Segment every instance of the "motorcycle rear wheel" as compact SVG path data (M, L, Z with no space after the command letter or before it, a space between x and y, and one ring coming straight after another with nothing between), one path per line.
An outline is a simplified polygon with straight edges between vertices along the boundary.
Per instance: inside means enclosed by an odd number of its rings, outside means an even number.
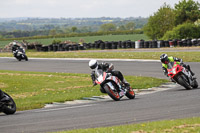
M120 96L118 92L116 91L118 90L114 91L106 84L105 83L104 88L106 92L113 100L118 101L120 100Z
M4 92L5 95L9 97L10 100L4 104L2 108L2 112L3 112L8 115L13 114L16 112L16 105L14 101L11 96L10 96L6 93Z
M186 77L182 77L185 75L180 75L178 78L178 83L184 87L188 90L192 89L192 88L187 82L185 78Z

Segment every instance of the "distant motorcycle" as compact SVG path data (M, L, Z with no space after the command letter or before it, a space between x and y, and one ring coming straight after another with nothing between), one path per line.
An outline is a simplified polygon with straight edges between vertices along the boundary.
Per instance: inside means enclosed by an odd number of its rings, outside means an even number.
M126 95L129 99L134 99L135 97L135 93L131 87L129 88L125 87L117 77L112 75L112 74L108 72L104 72L100 69L96 69L95 72L96 78L95 82L100 85L100 91L103 93L107 93L113 100L118 101L124 96Z
M2 97L4 98L0 99L0 112L3 112L8 115L10 114L14 114L16 111L16 105L14 101L11 96L10 96L6 93L2 91L4 96Z
M168 76L171 77L172 80L184 87L188 90L193 89L191 88L196 88L198 87L198 83L196 79L197 78L193 78L190 71L188 70L184 67L180 65L175 62L169 62L167 70L168 70Z
M19 61L23 60L28 61L28 58L25 53L25 49L20 47L19 49L13 52L15 58Z

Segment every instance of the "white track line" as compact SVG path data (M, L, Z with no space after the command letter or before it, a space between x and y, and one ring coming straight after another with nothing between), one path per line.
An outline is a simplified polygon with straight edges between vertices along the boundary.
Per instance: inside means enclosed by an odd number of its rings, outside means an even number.
M87 107L95 105L93 104L91 105L82 105L78 106L66 107L60 108L48 109L35 111L33 111L37 113L42 112L46 112L53 111L64 110L69 109L78 108Z
M96 60L111 61L131 61L146 62L160 62L160 60L154 60L140 59L109 59L95 58ZM41 60L73 60L80 61L78 60L83 61L88 61L92 59L95 59L93 58L30 58L28 59L32 59L36 60L34 59ZM16 59L13 57L0 57L0 58L5 59Z

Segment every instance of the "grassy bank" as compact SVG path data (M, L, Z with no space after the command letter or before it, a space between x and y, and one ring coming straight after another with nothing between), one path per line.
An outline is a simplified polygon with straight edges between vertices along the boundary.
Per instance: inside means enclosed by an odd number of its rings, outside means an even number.
M200 62L200 52L136 52L132 51L126 52L105 52L102 54L100 54L100 52L89 52L74 51L72 52L27 52L27 56L29 57L42 58L100 58L121 59L144 59L159 60L161 54L164 53L168 54L170 56L179 57L177 58L182 58L184 62ZM12 53L0 53L0 57L13 57ZM101 52L102 53L103 51Z
M163 121L149 122L138 124L123 125L117 126L108 127L98 128L83 129L67 131L57 132L58 133L200 133L200 117L196 118L183 119L175 120L167 120Z
M91 36L77 37L73 37L59 38L55 38L39 39L29 39L25 41L32 42L38 42L44 45L47 45L52 44L53 40L58 40L63 41L70 40L70 41L79 43L80 39L82 39L87 43L93 43L93 42L98 40L107 41L123 41L127 40L136 41L141 39L148 40L149 40L147 36L143 34L131 34L127 35L111 35L95 36ZM9 43L13 41L0 41L0 48L4 47L4 46L9 44ZM21 42L23 40L16 40Z
M99 86L93 87L90 78L90 74L80 74L58 73L36 72L28 72L10 71L6 71L0 70L0 89L6 92L12 96L16 102L18 110L26 110L44 107L45 104L55 102L60 102L69 101L77 99L81 99L84 97L98 96L103 94L99 90ZM130 76L126 76L126 78L134 89L150 88L151 87L158 86L163 83L167 82L167 80L147 77Z

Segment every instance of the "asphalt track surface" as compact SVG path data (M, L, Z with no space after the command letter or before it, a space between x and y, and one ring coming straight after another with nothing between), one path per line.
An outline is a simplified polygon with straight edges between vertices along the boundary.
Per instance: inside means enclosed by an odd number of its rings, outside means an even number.
M12 115L8 115L0 114L0 132L5 133L20 133L24 132L33 133L67 130L82 128L90 128L106 126L118 125L136 123L151 121L193 117L200 117L200 89L186 90L180 86L167 90L149 94L141 95L137 95L135 99L131 100L124 98L120 101L114 101L110 99L101 101L72 105L68 104L56 107L47 108L24 111L19 111ZM90 70L88 67L88 60L49 59L30 59L28 62L24 61L19 62L13 58L0 58L0 70L34 71L45 72L53 72L76 73L86 73L90 74ZM126 75L135 75L148 76L160 78L165 78L161 70L161 64L157 61L126 61L108 60L114 64L116 70L121 70ZM200 84L200 73L199 69L200 63L186 63L191 65L192 70L196 73L197 80Z

